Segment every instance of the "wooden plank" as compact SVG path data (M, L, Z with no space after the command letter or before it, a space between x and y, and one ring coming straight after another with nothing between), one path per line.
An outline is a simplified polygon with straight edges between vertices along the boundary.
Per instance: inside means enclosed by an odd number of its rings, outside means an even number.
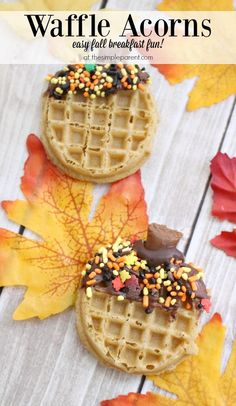
M235 259L226 255L224 252L215 248L209 243L210 239L219 234L222 230L230 231L234 228L233 224L226 221L221 221L211 216L212 200L212 192L209 186L200 212L198 218L187 253L187 258L203 267L205 271L205 280L208 287L210 288L212 297L212 308L210 314L204 314L201 318L201 326L216 312L220 313L227 328L227 334L223 356L222 364L224 369L231 351L232 344L232 340L235 336L236 332L236 316L235 312L236 302L236 284ZM236 118L236 105L233 112L221 149L222 152L226 153L231 157L236 156L235 134ZM153 385L147 378L141 392L154 391L159 392L158 388ZM207 170L208 176L210 175L209 166L209 162L207 162ZM211 157L213 159L214 153Z

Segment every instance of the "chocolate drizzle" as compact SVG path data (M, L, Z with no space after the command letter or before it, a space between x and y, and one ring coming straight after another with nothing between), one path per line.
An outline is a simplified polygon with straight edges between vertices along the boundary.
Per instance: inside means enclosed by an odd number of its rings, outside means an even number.
M139 240L133 243L118 241L114 244L107 247L103 247L87 265L83 280L82 285L86 290L88 297L92 295L92 289L97 289L116 296L120 301L125 298L129 300L142 301L146 312L150 313L154 307L162 307L164 310L169 311L174 315L179 306L185 306L188 310L195 306L200 312L204 307L207 311L211 302L205 285L202 278L203 272L193 264L185 263L184 256L176 247L176 246L182 234L174 230L171 230L164 226L151 224L148 229L148 235L146 241Z

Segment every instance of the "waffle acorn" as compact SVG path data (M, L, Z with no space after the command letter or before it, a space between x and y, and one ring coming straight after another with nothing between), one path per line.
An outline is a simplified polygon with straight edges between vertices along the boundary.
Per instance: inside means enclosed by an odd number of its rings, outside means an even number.
M209 311L210 301L209 296L202 278L203 274L202 270L192 264L185 263L182 253L175 248L181 234L164 226L153 225L149 226L147 242L139 241L134 242L117 240L114 244L107 247L102 247L92 260L87 263L83 276L82 286L78 291L78 295L76 303L77 327L80 338L85 347L105 365L130 373L145 374L159 373L173 368L187 356L197 352L195 341L198 331L198 320L202 310Z
M48 78L50 83L47 91L43 96L42 129L42 140L50 160L64 172L75 178L99 183L110 182L120 179L133 173L141 166L150 154L153 136L155 132L157 120L153 99L148 90L149 74L135 66L117 65L76 65L67 67L63 70Z

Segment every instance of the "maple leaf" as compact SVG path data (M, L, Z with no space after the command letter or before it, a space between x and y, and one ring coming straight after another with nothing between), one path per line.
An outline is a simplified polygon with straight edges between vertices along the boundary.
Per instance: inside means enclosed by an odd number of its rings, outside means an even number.
M187 106L187 110L190 111L203 107L208 107L223 100L236 93L236 65L210 64L200 65L202 64L196 65L171 64L171 65L160 64L153 65L158 68L159 72L164 75L170 84L176 84L181 82L186 79L198 77L192 90L189 95L189 100ZM232 0L174 0L165 0L157 6L158 10L167 11L203 11L207 10L212 11L233 11L233 4Z
M236 258L236 229L234 229L230 232L224 231L219 235L215 237L210 241L212 245L219 249L223 250L226 254L235 258Z
M7 201L2 204L10 220L22 225L39 235L41 240L33 240L0 228L0 286L22 285L28 287L23 301L14 313L14 319L24 319L36 316L44 318L62 311L73 304L84 265L99 247L114 242L120 236L125 238L136 233L139 238L145 238L147 227L146 205L139 172L110 186L108 193L102 197L96 210L93 219L89 222L89 216L92 200L93 184L76 180L61 173L47 158L40 140L35 135L29 135L27 142L29 157L25 165L21 186L27 201Z
M112 284L115 290L118 291L125 286L124 284L121 280L120 276L117 276L112 282Z
M230 406L234 406L236 401L236 377L235 373L236 361L236 340L235 340L229 361L223 374L221 376L221 364L222 352L225 335L225 329L218 314L215 314L209 322L204 327L198 338L199 354L189 357L173 370L160 375L151 377L155 384L164 389L177 395L179 399L171 399L158 394L148 393L145 395L131 393L126 396L120 396L115 399L101 402L101 406L172 406L220 406L225 405Z
M212 214L217 217L223 220L228 220L236 223L236 158L229 158L229 155L218 152L211 162L211 173L212 177L211 182L211 186L214 193L213 196L213 203Z

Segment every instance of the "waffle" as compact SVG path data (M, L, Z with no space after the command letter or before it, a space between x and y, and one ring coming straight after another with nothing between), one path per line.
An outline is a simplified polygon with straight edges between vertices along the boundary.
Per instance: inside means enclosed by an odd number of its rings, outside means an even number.
M49 158L64 172L75 178L98 183L112 182L134 173L140 167L150 154L152 137L155 131L156 117L153 100L147 88L143 90L129 91L121 90L104 98L99 97L93 100L84 97L81 93L66 95L64 99L58 100L45 94L43 98L42 131L42 140Z
M140 302L124 300L122 301L117 301L117 297L94 289L92 298L87 298L84 288L79 290L76 306L78 332L82 342L88 350L104 364L111 367L130 373L143 374L148 375L165 371L173 368L188 355L197 353L197 348L194 342L198 332L197 326L199 313L196 309L190 310L179 308L176 315L176 319L172 321L169 313L160 308L155 308L152 313L146 314Z

